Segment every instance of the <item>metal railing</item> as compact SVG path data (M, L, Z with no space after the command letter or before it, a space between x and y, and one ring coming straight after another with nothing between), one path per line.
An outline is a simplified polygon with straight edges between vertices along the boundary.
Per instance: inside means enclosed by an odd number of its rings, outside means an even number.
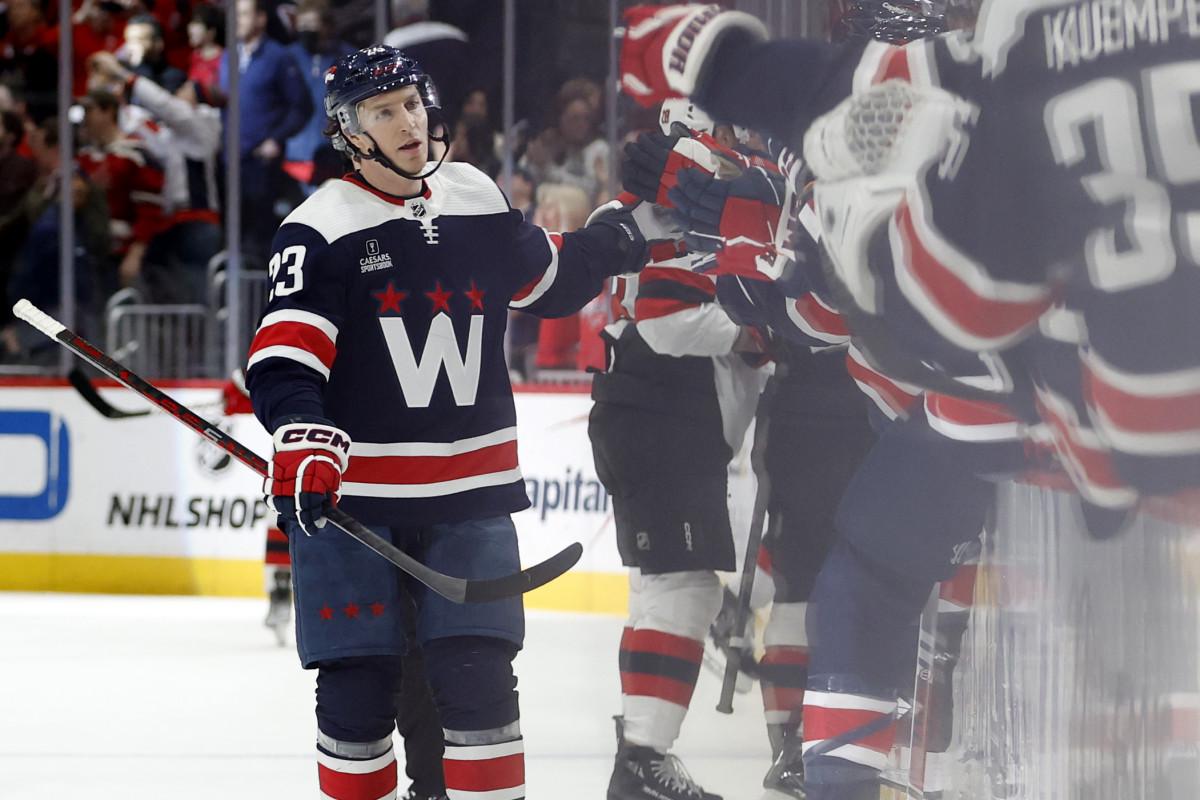
M106 314L105 329L105 348L110 355L145 378L213 377L210 369L213 362L208 352L209 308L203 304L171 305L130 303L114 305Z

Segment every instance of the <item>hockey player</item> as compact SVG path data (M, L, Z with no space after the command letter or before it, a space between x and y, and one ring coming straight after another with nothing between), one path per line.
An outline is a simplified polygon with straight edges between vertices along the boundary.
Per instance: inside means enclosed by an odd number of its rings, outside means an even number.
M745 163L746 170L725 181L713 176L696 153L700 139L688 140L678 131L671 134L644 134L627 147L626 186L636 188L644 199L657 198L672 206L696 246L708 252L719 239L727 244L708 256L707 276L715 282L717 295L732 318L768 342L776 373L759 407L760 431L766 431L763 453L768 524L762 542L773 580L773 601L764 634L764 652L758 669L773 764L764 781L768 797L803 797L799 765L799 731L810 653L804 622L816 576L837 535L833 514L851 476L876 440L868 418L868 402L845 367L850 337L836 314L818 294L800 281L769 281L741 278L736 261L754 262L756 249L766 250L770 226L776 226L787 241L793 204L784 175L771 163ZM730 215L724 224L708 225L700 221L712 210ZM804 254L791 251L789 258L804 260Z
M317 669L317 756L322 793L347 800L394 798L398 784L392 738L405 635L399 611L403 575L350 538L321 529L323 504L334 502L430 567L468 578L489 578L520 568L512 513L529 506L516 458L515 411L502 347L509 307L541 315L569 314L596 295L610 275L640 270L650 249L638 226L636 208L610 210L576 233L551 234L524 221L489 178L468 165L427 160L438 100L431 81L416 63L393 48L378 45L343 58L327 74L326 109L333 143L352 155L357 172L324 186L286 218L275 237L269 269L271 292L248 359L247 382L256 415L274 436L275 450L267 489L289 532L297 613L297 644L303 667ZM524 758L512 661L525 634L520 599L457 605L406 581L416 605L416 627L445 738L444 770L448 797L523 798Z
M777 80L746 82L758 88L785 85L796 97L781 97L778 109L759 95L753 113L769 117L796 142L814 117L856 80L864 87L895 77L917 87L912 95L893 85L870 96L898 107L945 112L922 132L908 119L892 128L902 136L881 143L902 159L868 166L849 154L879 156L878 143L857 139L846 149L848 107L805 150L826 188L823 204L838 271L861 312L857 330L889 334L864 340L876 356L887 354L892 365L936 364L942 373L910 373L939 387L960 375L962 363L987 363L1015 385L1005 398L1009 407L1047 425L1057 452L1085 499L1114 508L1129 507L1141 496L1168 493L1199 483L1200 452L1193 435L1199 400L1194 380L1197 328L1184 308L1196 295L1195 253L1178 241L1184 228L1153 220L1187 218L1186 176L1177 170L1196 137L1168 132L1194 128L1195 103L1171 106L1181 113L1161 118L1163 96L1195 97L1196 82L1163 80L1195 71L1184 59L1195 48L1193 30L1175 18L1156 19L1151 43L1131 31L1126 45L1085 61L1079 55L1099 30L1063 22L1078 10L1059 3L985 5L976 37L953 36L900 50L878 46L851 53L794 43L758 46L742 26L705 25L720 16L716 11L672 10L688 35L659 49L678 56L651 74L637 68L628 83L655 92L691 91L701 103L737 102L732 85L757 69ZM857 626L857 652L818 645L826 682L818 702L821 729L806 742L810 797L874 797L873 749L895 704L868 685L873 654L881 652L895 620L871 617L890 593L889 610L901 616L922 594L903 564L889 563L878 548L847 547L828 562L816 592ZM974 111L928 90L931 79L975 102ZM901 529L894 538L920 551L923 533ZM1039 193L1014 207L1012 186L1036 186ZM781 69L804 70L804 81L777 81ZM1126 131L1121 158L1113 157L1116 130ZM1142 129L1143 101L1156 123ZM1098 128L1106 134L1091 140L1079 132ZM836 577L829 563L840 563L848 572ZM1145 148L1157 156L1153 161L1137 156ZM1126 208L1123 218L1102 208ZM1144 69L1145 82L1128 80Z
M597 472L613 499L617 541L622 561L630 570L629 614L619 647L622 713L618 719L618 749L607 793L608 800L720 800L695 784L671 749L680 733L702 663L705 636L721 607L723 591L716 570L733 571L735 559L727 497L728 469L753 418L757 398L766 378L760 344L749 331L734 323L716 301L714 280L691 271L692 257L669 244L652 251L650 264L636 276L616 279L613 306L615 321L603 331L609 346L607 370L594 375L589 430ZM666 128L678 123L709 133L714 123L685 101L664 102L659 122ZM613 203L631 202L628 194Z

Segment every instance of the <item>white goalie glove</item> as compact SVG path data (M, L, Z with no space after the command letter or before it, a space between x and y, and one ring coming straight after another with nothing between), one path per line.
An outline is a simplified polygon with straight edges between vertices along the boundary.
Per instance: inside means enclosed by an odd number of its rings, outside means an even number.
M916 87L904 80L892 79L849 97L811 126L804 137L804 158L816 178L814 200L821 224L823 241L839 278L862 310L872 314L878 311L875 283L866 262L866 248L873 233L892 216L904 195L915 186L930 165L938 163L942 175L954 169L966 146L965 126L978 111L972 104L938 87Z

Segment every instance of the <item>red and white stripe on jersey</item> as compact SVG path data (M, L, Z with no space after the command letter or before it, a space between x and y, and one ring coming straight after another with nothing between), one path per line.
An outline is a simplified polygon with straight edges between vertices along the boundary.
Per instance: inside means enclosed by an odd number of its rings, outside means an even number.
M809 337L832 347L845 344L850 341L849 331L839 313L815 294L806 293L786 304L785 309L788 317L799 330Z
M1045 285L1013 283L994 279L981 264L969 257L944 238L930 223L927 198L922 188L910 193L900 202L888 228L898 285L905 297L940 334L953 344L969 350L999 350L1010 344L1031 327L1054 302L1054 291Z
M447 796L453 800L518 800L525 796L525 772L523 740L519 738L512 741L491 744L458 746L448 743L445 748L443 764Z
M895 714L897 707L897 701L857 694L809 690L805 695L803 716L804 724L803 752L807 755L812 748L832 744L826 740L842 742L821 755L839 758L878 770L884 768L893 745L896 731ZM891 717L891 724L878 731L865 736L856 736L853 731Z
M1120 370L1109 364L1092 349L1083 352L1084 380L1087 401L1100 430L1115 449L1125 452L1150 456L1174 456L1200 453L1200 368L1153 374L1134 374Z
M310 312L297 310L281 310L265 315L250 346L247 370L266 359L276 357L291 359L314 370L327 379L336 354L337 327L323 317Z
M1075 408L1068 399L1044 387L1037 387L1037 405L1040 417L1047 425L1060 461L1081 495L1097 505L1113 508L1128 508L1137 501L1137 493L1123 482L1116 470L1109 449L1097 432L1081 423Z
M318 769L321 798L329 800L392 800L396 797L398 784L397 767L394 749L390 747L386 752L374 758L365 760L354 760L336 757L318 749Z
M954 440L982 442L1017 441L1023 437L1024 427L1018 419L1002 405L978 400L971 400L927 392L924 401L930 427L942 435Z
M559 254L563 245L562 234L545 231L549 248L549 263L540 277L528 284L513 296L509 304L511 308L519 309L527 307L544 295L549 288L553 285L558 274L559 262Z
M383 443L355 442L351 445L349 464L343 477L341 494L374 497L407 498L437 497L489 486L505 485L521 479L517 455L517 427L507 427L490 433L451 442L417 442Z
M647 266L638 275L638 291L634 306L634 316L639 322L663 317L713 301L716 294L714 281L706 275L695 273L684 267L665 267Z
M847 352L847 370L860 388L890 420L905 415L912 404L922 391L919 387L891 379L881 373L868 363L865 357L852 343Z

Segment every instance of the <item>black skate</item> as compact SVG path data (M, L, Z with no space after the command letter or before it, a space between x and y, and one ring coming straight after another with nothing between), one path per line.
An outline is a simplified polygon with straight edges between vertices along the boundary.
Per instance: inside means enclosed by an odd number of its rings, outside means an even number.
M623 717L618 714L615 718L618 746L614 769L607 791L607 800L722 800L721 796L707 792L697 785L676 756L659 752L652 748L626 744L623 737Z
M782 748L764 778L763 784L765 791L761 800L806 800L807 794L805 790L802 757L802 740L799 735L791 734L786 737Z
M269 608L264 624L273 630L280 647L287 645L287 632L291 619L292 603L291 570L281 569L275 571L273 578L273 585L269 592Z
M722 800L721 796L703 790L690 776L679 759L674 755L661 753L649 747L626 745L619 748L614 769L607 792L607 800Z

